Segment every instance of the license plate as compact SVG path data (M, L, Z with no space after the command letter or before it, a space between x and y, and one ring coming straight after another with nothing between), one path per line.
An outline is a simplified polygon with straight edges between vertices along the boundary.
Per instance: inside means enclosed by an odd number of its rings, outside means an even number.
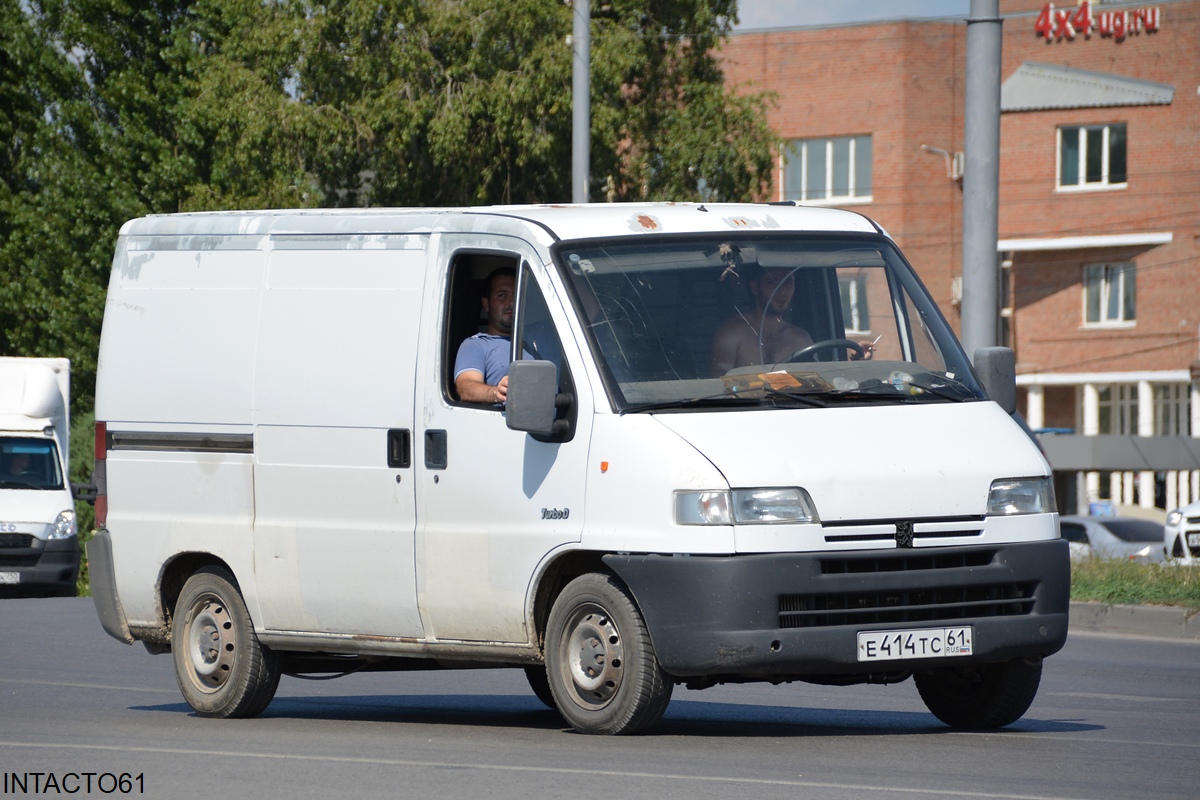
M858 650L857 661L880 661L960 656L968 656L973 654L973 628L969 626L963 627L861 632L857 636Z
M1187 542L1190 547L1196 547L1200 546L1200 533L1187 533Z
M0 585L11 585L20 583L20 574L15 572L0 572Z

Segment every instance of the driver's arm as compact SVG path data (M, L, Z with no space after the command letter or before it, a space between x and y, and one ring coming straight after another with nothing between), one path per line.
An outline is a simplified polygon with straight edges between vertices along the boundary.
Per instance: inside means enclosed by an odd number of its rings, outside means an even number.
M455 388L462 402L489 404L505 404L507 393L508 376L502 377L497 385L487 384L482 373L475 370L466 370L455 378Z

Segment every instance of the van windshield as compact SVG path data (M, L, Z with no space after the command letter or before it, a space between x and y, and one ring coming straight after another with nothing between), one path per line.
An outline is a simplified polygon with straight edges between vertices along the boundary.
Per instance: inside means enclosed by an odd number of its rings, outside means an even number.
M50 490L63 489L63 478L59 463L57 448L54 441L47 439L14 437L0 438L0 488Z
M612 239L562 242L553 250L614 403L623 412L674 410L955 402L985 398L951 330L909 266L887 237L872 235L759 234Z

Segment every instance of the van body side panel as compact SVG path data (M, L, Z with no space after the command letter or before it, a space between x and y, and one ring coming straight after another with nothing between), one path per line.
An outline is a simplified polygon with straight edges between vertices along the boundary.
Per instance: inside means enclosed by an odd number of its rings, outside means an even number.
M417 541L420 601L428 639L527 643L534 633L527 627L526 613L534 573L546 554L565 544L578 542L584 522L585 486L581 476L588 467L589 425L592 401L575 342L564 337L564 355L576 375L580 425L569 443L543 443L524 433L508 429L501 410L450 402L444 394L446 370L441 362L447 270L457 253L507 254L529 263L538 279L557 330L562 331L565 312L549 284L541 257L527 241L509 236L481 233L441 235L436 263L431 264L425 304L431 321L423 327L418 379L422 394L414 460L418 481L419 520ZM427 466L424 445L427 432L446 441L446 467Z
M198 449L187 446L212 434L247 438L252 433L250 407L257 311L265 257L258 236L196 236L188 237L127 237L118 248L106 306L97 389L97 419L105 420L115 441L122 432L159 436L159 444L147 443L145 436L109 452L107 461L108 517L116 590L131 628L157 628L166 621L157 590L164 566L177 555L193 552L208 553L228 564L242 585L251 613L255 613L252 546L253 504L253 457L237 448Z
M388 467L388 430L413 428L414 377L427 237L418 235L274 236L261 309L253 404L255 428L255 568L264 629L419 638L422 632L416 601L413 534L415 518L413 469Z
M674 492L679 491L726 491L730 486L722 474L702 453L648 414L608 415L597 415L594 422L593 454L586 477L588 485L588 524L583 535L582 548L603 552L632 552L725 554L735 552L734 527L718 525L703 526L674 524Z

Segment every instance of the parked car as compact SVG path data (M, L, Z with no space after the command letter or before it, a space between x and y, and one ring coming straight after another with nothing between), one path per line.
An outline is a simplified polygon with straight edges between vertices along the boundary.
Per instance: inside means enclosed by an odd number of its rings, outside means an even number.
M1164 554L1159 544L1162 540L1161 524L1149 520L1133 517L1107 517L1065 516L1060 519L1061 537L1069 541L1072 558L1076 560L1094 557L1103 558L1123 558L1144 563L1159 563L1164 561Z
M1167 516L1164 531L1164 553L1166 557L1175 560L1179 563L1200 564L1200 501L1172 511Z

